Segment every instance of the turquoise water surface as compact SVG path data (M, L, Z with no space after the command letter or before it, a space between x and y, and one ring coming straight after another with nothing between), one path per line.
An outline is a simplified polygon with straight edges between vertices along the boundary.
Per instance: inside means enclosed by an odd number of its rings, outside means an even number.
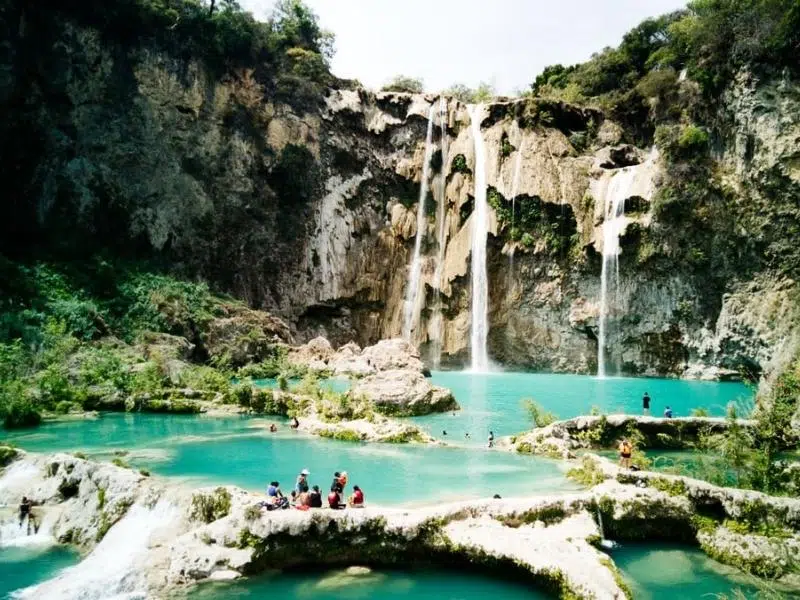
M463 410L454 413L431 415L413 419L439 438L445 430L449 439L465 440L465 434L470 433L469 442L485 444L490 429L497 435L512 435L531 428L531 423L523 408L522 399L532 398L546 409L562 419L589 414L594 405L606 414L617 413L641 414L641 397L646 390L652 398L651 413L659 416L667 404L672 408L674 416L688 416L693 408L704 407L714 416L724 416L727 404L734 401L743 408L742 414L749 412L754 393L744 384L678 380L616 377L601 379L594 377L574 375L515 373L472 374L465 372L439 371L432 374L432 383L451 389Z
M126 459L134 466L147 468L155 474L188 478L199 484L234 484L253 490L263 490L271 479L279 480L285 490L290 490L299 471L307 467L311 472L310 482L328 490L334 471L348 470L350 484L363 487L368 502L386 504L412 504L454 499L536 494L579 489L564 477L565 463L544 458L467 448L339 442L310 436L291 430L283 422L278 433L270 434L266 428L271 420L244 417L218 418L195 416L107 413L96 419L52 423L33 430L8 432L6 438L25 449L43 452L59 450L82 451L100 458L112 458L115 450L131 450Z
M76 564L79 559L78 553L66 547L61 547L46 549L25 547L19 548L13 547L0 549L0 598L7 598L12 591L38 583L51 577L62 569Z
M344 570L325 573L286 574L269 577L261 577L235 583L201 586L189 597L193 600L251 599L314 600L409 600L413 599L460 600L543 600L549 597L524 585L465 573L456 573L444 571L407 573L403 572L374 572L367 575L349 576Z
M756 598L758 590L753 586L753 580L735 569L714 561L699 550L676 545L662 544L624 544L611 552L612 558L628 582L637 600L690 600L701 599L716 600L722 593L732 599L734 591L742 591L747 598Z

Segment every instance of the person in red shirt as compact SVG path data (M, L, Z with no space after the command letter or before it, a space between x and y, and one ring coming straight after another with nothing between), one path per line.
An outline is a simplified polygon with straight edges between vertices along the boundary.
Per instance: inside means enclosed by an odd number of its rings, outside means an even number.
M349 506L352 507L360 508L364 506L364 496L363 492L358 485L353 487L354 491L349 500Z

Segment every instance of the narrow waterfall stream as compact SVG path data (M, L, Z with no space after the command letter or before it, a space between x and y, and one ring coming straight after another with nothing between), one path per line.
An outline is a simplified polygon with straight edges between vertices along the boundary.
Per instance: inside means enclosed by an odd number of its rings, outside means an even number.
M658 155L655 147L646 161L638 165L623 168L605 174L594 190L594 195L597 201L602 201L604 222L602 226L603 238L597 362L598 366L597 377L605 377L607 373L607 350L610 316L620 311L619 293L620 281L619 265L620 245L620 237L628 223L625 214L625 201L635 195L649 200L653 192L652 167Z
M485 146L481 131L481 125L484 115L484 105L469 105L468 110L471 121L471 129L474 146L474 206L472 216L471 265L472 291L471 318L471 370L478 373L488 371L489 365L487 346L488 328L488 287L486 259L487 255L487 242L489 219L487 199Z
M425 236L427 226L426 201L429 188L430 164L433 150L432 137L434 116L436 112L435 105L431 104L429 111L422 171L417 209L417 224L414 250L410 267L404 307L403 338L410 339L413 330L419 318L420 288L422 263L421 252L422 240Z
M447 200L446 196L447 176L447 140L448 106L447 100L443 96L440 100L439 113L439 118L441 134L440 140L441 164L441 171L439 175L438 200L436 220L437 234L437 250L433 286L434 284L435 298L430 326L429 335L431 342L431 352L434 369L438 369L441 361L442 339L442 309L440 292L442 285L447 237Z

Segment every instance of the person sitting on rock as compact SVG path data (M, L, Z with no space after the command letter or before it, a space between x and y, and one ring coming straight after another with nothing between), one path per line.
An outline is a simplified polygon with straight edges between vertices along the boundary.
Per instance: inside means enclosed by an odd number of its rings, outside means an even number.
M269 428L270 432L274 433L278 430L276 425L275 423L271 423Z
M663 414L664 418L671 418L673 417L673 413L671 408L669 407L671 406L666 406L666 407Z
M355 485L353 489L354 489L354 493L350 497L348 503L350 507L357 508L364 508L364 495L362 491L359 486Z
M288 508L290 504L288 499L285 496L280 489L280 485L278 481L272 481L267 490L267 494L269 498L270 504L273 508Z
M314 485L308 495L308 503L311 508L321 508L322 506L321 492L319 486Z
M299 427L299 422L296 416L293 416L292 419L290 426L293 429L298 429Z
M343 487L341 483L341 472L335 472L334 475L330 490L332 492L343 493Z
M620 460L620 467L630 469L631 465L632 445L628 439L623 439L619 446Z
M329 508L334 509L342 509L347 506L341 502L341 495L338 491L332 490L328 496L328 502Z

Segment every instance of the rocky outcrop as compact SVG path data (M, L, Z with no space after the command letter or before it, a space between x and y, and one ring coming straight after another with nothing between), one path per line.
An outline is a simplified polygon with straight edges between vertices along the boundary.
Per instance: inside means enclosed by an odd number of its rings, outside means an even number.
M639 449L681 449L694 447L699 440L700 436L725 432L729 424L725 418L695 417L662 418L618 414L620 415L583 416L561 421L518 435L498 440L498 447L514 448L517 452L569 458L574 458L576 450L592 448L615 448L622 439L636 435ZM755 427L755 421L739 419L737 423L746 428Z
M445 388L433 385L420 373L408 370L392 369L376 373L359 380L352 387L351 394L356 397L366 397L381 413L397 416L416 416L459 409L460 408L451 392Z
M209 322L203 334L204 348L210 359L223 361L234 366L241 366L253 362L257 362L274 355L276 346L292 342L292 336L288 326L280 319L262 311L253 310L243 306L230 304L219 308L220 315Z

